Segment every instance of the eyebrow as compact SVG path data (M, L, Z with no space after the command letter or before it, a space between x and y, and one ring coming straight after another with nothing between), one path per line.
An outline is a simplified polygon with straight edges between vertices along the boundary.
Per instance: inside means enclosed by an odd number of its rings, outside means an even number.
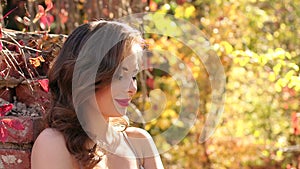
M127 71L129 71L127 67L122 67L122 70ZM133 72L135 73L139 71L139 68L136 68Z

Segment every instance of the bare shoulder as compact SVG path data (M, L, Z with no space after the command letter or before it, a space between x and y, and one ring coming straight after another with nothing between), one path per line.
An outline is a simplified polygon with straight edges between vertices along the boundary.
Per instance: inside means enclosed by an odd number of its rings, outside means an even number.
M73 163L71 154L68 152L65 141L64 136L58 131L54 129L48 128L42 131L36 140L33 146L32 150L31 161L32 169L46 169L51 168L60 169L64 168L69 169L67 168L72 168ZM53 166L54 163L57 166Z
M126 129L126 133L127 133L129 137L140 138L152 138L150 134L145 130L141 128L133 127L129 127Z
M62 139L64 140L62 133L56 130L56 129L51 128L47 128L43 130L39 135L37 139L37 140L42 139L57 139L62 140Z
M58 131L54 129L50 128L46 128L40 133L36 140L34 144L34 146L37 146L43 150L44 148L51 147L57 147L61 148L65 147L65 140L63 134Z
M164 168L158 151L154 142L151 135L145 130L140 128L134 127L128 127L126 130L127 135L128 135L130 140L133 144L138 153L142 160L143 167L146 169L162 169Z

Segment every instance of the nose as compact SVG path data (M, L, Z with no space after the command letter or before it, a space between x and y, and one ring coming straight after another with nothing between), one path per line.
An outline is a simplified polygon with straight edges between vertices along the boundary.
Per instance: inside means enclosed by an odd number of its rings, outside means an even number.
M131 79L128 90L129 96L132 97L135 93L136 95L137 89L137 84L136 80L132 79Z

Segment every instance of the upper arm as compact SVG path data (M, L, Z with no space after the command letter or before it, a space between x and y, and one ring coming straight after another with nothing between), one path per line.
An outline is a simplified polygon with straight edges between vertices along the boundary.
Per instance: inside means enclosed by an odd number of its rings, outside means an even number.
M68 151L66 147L65 140L61 133L58 132L53 129L45 129L38 137L35 142L32 149L31 160L31 169L69 169L73 168L72 163L72 157Z
M130 127L125 131L127 132L131 142L132 142L134 146L141 155L143 159L143 165L145 169L162 169L164 168L161 160L160 155L153 140L151 135L145 130L140 128Z

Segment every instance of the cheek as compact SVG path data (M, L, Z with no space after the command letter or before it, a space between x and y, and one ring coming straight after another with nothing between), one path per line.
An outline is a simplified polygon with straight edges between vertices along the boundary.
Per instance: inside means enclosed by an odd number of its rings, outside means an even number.
M110 87L104 90L98 91L97 90L96 95L97 103L100 108L103 109L112 102L112 97Z
M128 87L127 88L128 84L128 80L124 78L125 79L119 80L118 80L112 83L112 86L111 91L112 97L116 96L121 95L125 92L126 92L126 90Z

